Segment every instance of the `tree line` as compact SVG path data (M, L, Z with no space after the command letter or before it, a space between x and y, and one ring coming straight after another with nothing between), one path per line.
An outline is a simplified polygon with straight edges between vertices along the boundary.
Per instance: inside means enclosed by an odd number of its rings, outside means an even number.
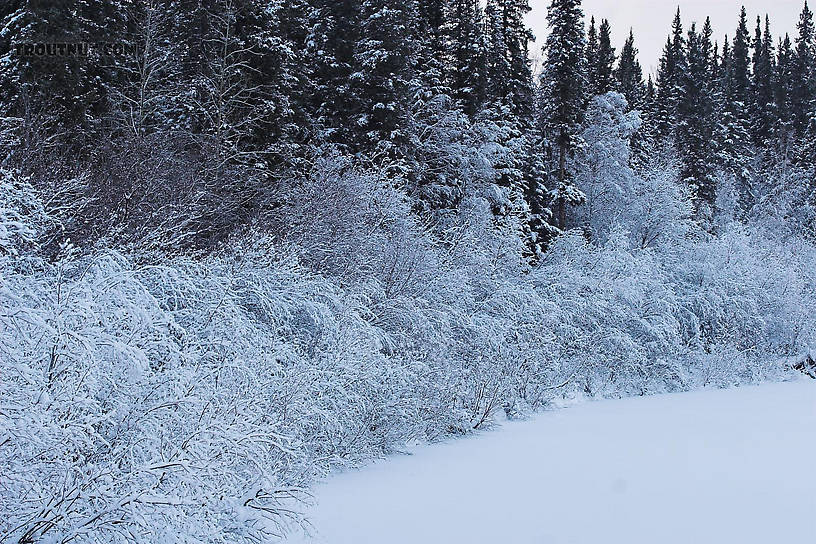
M11 0L0 14L0 105L6 161L23 167L54 195L53 206L65 214L64 229L75 239L92 242L106 237L137 244L164 230L163 248L212 248L248 223L259 224L288 198L281 180L293 177L327 148L356 157L361 163L383 165L405 188L417 213L431 216L456 206L469 185L462 173L469 138L486 136L500 152L485 158L499 186L508 190L510 205L496 206L495 214L520 214L531 255L540 254L556 233L578 226L575 211L586 198L576 186L574 156L590 98L612 91L621 93L644 122L632 137L634 166L668 155L680 165L679 180L692 189L697 219L709 222L717 206L717 186L725 175L734 180L742 214L767 192L761 185L767 170L782 165L797 172L808 192L812 192L814 123L816 108L816 40L812 13L805 3L794 37L773 38L768 17L758 19L752 36L744 8L734 33L716 41L710 21L685 29L678 9L654 80L644 76L632 31L618 54L612 43L610 22L592 18L586 30L580 0L553 0L548 10L549 25L540 77L532 72L529 48L534 37L524 22L529 0L427 0L295 0L73 1ZM47 56L19 55L21 43L114 42L130 45L127 55Z

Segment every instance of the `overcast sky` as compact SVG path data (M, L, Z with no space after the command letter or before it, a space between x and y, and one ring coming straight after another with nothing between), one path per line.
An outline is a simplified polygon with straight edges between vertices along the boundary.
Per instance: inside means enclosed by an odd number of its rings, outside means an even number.
M721 43L724 33L733 38L741 6L745 5L749 18L749 31L753 34L757 15L764 17L766 13L770 14L772 33L776 37L788 32L794 37L796 22L804 4L804 0L583 0L583 6L587 22L592 14L598 22L601 18L609 19L612 27L613 44L619 53L631 26L634 30L636 45L640 51L639 58L646 72L655 72L675 11L679 4L685 31L693 20L701 26L707 16L711 17L716 39ZM546 10L551 0L530 0L532 11L529 16L529 23L538 38L534 46L537 52L543 45L547 27Z

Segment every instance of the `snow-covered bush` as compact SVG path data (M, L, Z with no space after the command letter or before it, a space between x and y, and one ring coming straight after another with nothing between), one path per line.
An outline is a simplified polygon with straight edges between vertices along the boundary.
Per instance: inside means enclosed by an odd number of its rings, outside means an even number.
M118 541L157 537L167 542L249 541L278 532L290 518L298 487L282 479L282 468L297 458L297 443L276 417L276 385L286 347L263 321L254 319L237 304L236 284L246 285L241 279L216 275L201 264L179 263L174 267L136 269L117 254L105 253L91 258L62 261L39 276L13 275L4 277L2 328L2 396L4 400L0 462L4 476L2 534L19 542ZM277 275L273 268L264 279L278 281L267 286L271 309L285 309L286 272Z
M299 504L313 480L331 469L399 450L407 441L435 439L489 425L500 410L517 417L563 396L618 396L747 383L781 375L780 358L800 355L816 344L816 248L801 237L723 222L718 236L704 234L680 217L645 243L635 215L619 214L620 221L591 241L575 231L561 236L533 269L525 260L518 217L496 214L491 181L482 180L449 209L436 211L432 227L420 223L404 191L380 170L328 154L315 160L306 175L292 180L271 237L240 239L221 252L198 258L149 254L123 255L103 248L80 255L69 247L52 263L36 257L37 235L49 223L33 191L13 173L4 173L4 230L0 274L0 535L11 542L248 542L267 541L301 521ZM663 197L683 210L682 195L666 188ZM647 190L635 202L649 203Z
M813 262L816 252L811 244L799 238L785 240L758 227L748 228L732 225L721 237L699 236L674 245L651 250L633 246L625 231L613 230L608 244L589 244L578 234L561 237L532 276L539 294L552 302L558 358L567 374L590 395L642 394L705 385L731 386L780 376L787 370L778 364L780 357L804 355L816 342L816 303Z
M757 379L778 369L764 368L764 364L773 364L779 357L804 354L816 343L816 303L813 262L815 254L813 245L801 239L787 239L760 227L748 227L732 224L717 237L710 237L663 251L664 267L684 309L683 327L692 347L701 353L711 354L719 347L730 353L735 350L743 355L726 365L728 379L720 379L724 384Z
M678 302L660 267L658 260L651 250L632 249L625 231L613 231L609 244L600 247L589 245L581 236L574 234L560 239L544 263L535 271L534 278L538 291L550 301L558 316L556 322L558 356L565 370L583 392L589 395L624 395L663 391L683 387L683 377L678 361L684 350L678 318Z
M28 178L24 177L19 171L0 168L0 259L16 256L30 249L48 223L47 215Z

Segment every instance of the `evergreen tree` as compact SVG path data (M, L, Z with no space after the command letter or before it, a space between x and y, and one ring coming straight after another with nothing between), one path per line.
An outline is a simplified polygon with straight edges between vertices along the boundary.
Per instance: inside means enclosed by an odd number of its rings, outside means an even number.
M756 194L751 186L750 161L754 158L751 147L750 126L751 81L750 66L750 37L747 25L747 12L742 8L736 33L730 49L724 49L724 68L722 72L722 91L721 120L715 140L719 143L720 163L734 176L742 210L746 210L753 204Z
M709 85L713 86L716 79L716 75L718 68L718 59L717 44L712 42L713 30L710 17L706 17L700 36L701 40L701 50L707 64L706 69L708 73L706 79Z
M747 16L744 6L741 11L739 22L733 43L727 76L727 96L729 103L730 111L742 121L747 121L747 107L749 103L751 86L750 75L750 39L747 24Z
M681 75L681 86L677 112L678 116L676 130L677 148L681 158L681 179L691 187L696 198L698 213L704 204L712 210L715 202L715 192L714 163L711 145L714 129L714 120L715 108L709 76L711 63L710 25L706 25L707 29L702 35L696 31L696 25L692 24L688 32L686 44L686 68Z
M780 40L778 47L778 53L774 77L774 101L777 117L774 129L774 134L780 151L785 158L789 155L789 149L792 142L794 126L794 113L792 108L791 99L793 91L794 65L795 57L790 36L786 33L784 38Z
M511 112L522 120L529 119L533 110L533 97L532 76L528 51L528 44L533 38L531 31L525 24L524 18L530 10L528 0L488 0L486 10L488 47L487 52L488 75L487 86L490 100L494 103L508 104Z
M583 203L583 195L575 187L568 168L568 160L578 143L578 135L582 119L586 83L586 72L584 51L585 41L580 0L553 0L548 9L547 17L551 32L546 41L544 69L541 75L542 120L541 124L547 141L551 147L551 168L553 183L549 193L555 209L555 226L561 230L567 227L567 206Z
M482 33L483 15L479 0L451 0L446 3L445 24L443 29L445 48L445 68L446 82L452 96L469 116L474 116L484 102L486 93L485 82L486 73L485 66L484 38Z
M531 29L525 25L525 18L530 9L529 0L503 0L505 17L507 24L507 43L510 60L510 80L512 88L512 103L515 109L523 119L530 119L533 111L533 85L529 47L529 43L535 39Z
M401 159L409 137L404 131L410 105L417 86L415 64L416 43L412 38L411 31L414 27L414 17L417 13L417 6L414 0L399 2L388 0L363 0L360 11L360 34L354 49L354 70L351 76L351 90L355 105L351 111L354 129L353 141L357 150L379 150L392 159Z
M594 93L598 77L597 73L598 61L598 55L600 46L595 18L591 15L589 28L587 34L587 40L585 48L586 77L587 83L587 98L590 99Z
M656 135L664 141L673 135L677 109L680 92L682 75L685 70L685 42L679 7L672 23L672 35L668 38L661 57L657 77L657 92L655 101Z
M653 103L656 99L656 88L651 74L649 74L647 78L646 89L645 93L644 100L647 104Z
M637 57L638 51L634 44L634 37L632 29L622 49L618 65L614 72L614 76L617 90L626 97L630 107L634 109L642 108L646 90L644 86L642 69Z
M443 30L445 26L446 8L447 1L443 0L417 0L417 6L418 10L416 20L417 22L416 37L426 40L427 44L432 53L431 57L437 59L441 59L444 55L445 50L444 45L444 37Z
M712 53L711 66L711 71L710 78L712 81L719 82L721 79L721 74L722 64L720 60L719 49L719 44L716 40L713 45ZM710 19L706 19L709 26L710 26ZM719 90L718 86L717 88L718 92ZM713 36L713 30L712 33Z
M718 75L720 79L721 92L723 92L727 82L726 78L728 73L731 58L730 41L727 34L724 37L722 49L722 53L719 59L719 64Z
M795 43L795 53L792 68L792 86L790 99L795 132L800 138L804 136L813 118L816 105L816 32L814 28L813 14L806 1L797 26L798 34Z
M308 22L310 30L306 41L313 88L306 101L308 109L314 119L322 129L322 137L341 144L350 142L353 129L347 122L350 114L355 106L355 98L350 81L354 68L354 53L360 30L360 0L310 0L313 7L310 13Z
M761 27L761 19L757 17L757 27L755 32L753 60L752 102L751 129L755 144L759 146L765 146L771 138L777 114L775 110L774 89L774 62L775 56L771 34L770 33L770 18L766 14L764 30Z
M442 94L449 95L451 91L447 86L445 59L446 48L445 39L445 0L417 0L417 14L413 19L415 27L411 31L411 39L415 40L416 56L415 63L419 85L426 100L433 96Z
M79 151L97 142L103 129L101 121L110 113L110 88L119 83L121 56L110 55L100 48L90 46L69 54L59 54L52 46L42 54L19 54L15 47L27 44L83 43L87 44L108 43L124 37L127 32L122 1L84 0L12 0L5 4L0 12L0 83L8 116L23 119L23 140L30 139L37 128L31 125L37 118L52 125L50 141L59 141Z
M598 95L603 94L611 90L614 86L613 79L613 69L616 58L614 49L611 44L611 28L608 20L603 19L599 28L598 49L596 60L596 66L593 72L595 79L593 89L594 94Z
M528 52L528 44L534 37L523 21L530 9L527 0L488 0L485 10L484 48L486 69L485 90L485 103L476 120L480 125L486 122L493 126L496 137L496 143L503 151L493 165L500 185L508 189L514 209L509 213L518 214L526 229L529 221L528 206L522 203L529 185L540 177L533 166L540 161L537 157L530 155L535 149L531 142L530 130L533 118L534 98L531 65Z

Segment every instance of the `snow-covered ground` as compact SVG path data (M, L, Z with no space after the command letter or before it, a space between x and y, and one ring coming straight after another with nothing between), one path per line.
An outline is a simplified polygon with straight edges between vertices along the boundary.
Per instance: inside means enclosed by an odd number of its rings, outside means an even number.
M338 475L316 488L317 506L310 512L316 537L301 541L335 544L527 544L584 543L588 544L757 543L813 544L816 540L816 380L592 403L542 414L531 421L505 423L501 429L468 439L418 448L410 455L392 458L360 470Z

